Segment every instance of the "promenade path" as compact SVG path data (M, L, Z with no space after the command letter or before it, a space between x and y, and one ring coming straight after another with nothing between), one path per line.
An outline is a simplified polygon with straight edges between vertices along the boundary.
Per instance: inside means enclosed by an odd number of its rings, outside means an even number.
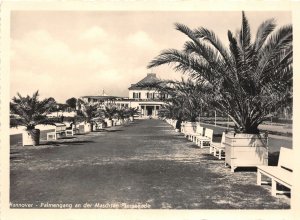
M283 196L276 198L272 197L269 186L256 186L256 172L249 170L244 170L231 173L229 168L224 166L224 162L216 159L208 154L208 149L199 149L193 143L186 140L182 134L177 133L165 122L158 120L137 120L133 124L116 127L109 131L95 132L85 135L79 135L73 139L59 140L52 143L46 143L37 147L23 147L17 146L11 147L10 190L10 200L12 204L32 204L33 208L49 208L57 205L71 204L73 209L77 203L77 208L83 208L84 204L89 204L88 208L148 208L155 209L159 208L184 209L285 209L290 208L290 198Z

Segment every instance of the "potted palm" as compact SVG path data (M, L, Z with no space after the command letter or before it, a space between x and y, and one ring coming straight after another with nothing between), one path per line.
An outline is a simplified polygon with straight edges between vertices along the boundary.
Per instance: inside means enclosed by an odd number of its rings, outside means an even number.
M18 93L16 97L13 97L10 103L10 111L11 115L10 124L13 127L21 126L25 126L25 129L22 134L22 138L23 146L30 145L34 146L39 145L40 139L40 130L35 128L37 125L44 124L49 124L53 125L53 120L48 118L46 114L49 114L55 103L54 99L50 98L45 99L40 101L38 99L39 95L38 91L31 96L28 95L25 97Z
M125 109L121 108L119 109L117 109L116 112L115 116L117 119L117 125L122 125L124 124L124 120L126 117L127 113Z
M204 105L206 105L206 102L204 102L206 96L210 91L210 87L207 86L204 80L199 79L198 81L193 81L190 77L186 80L182 79L180 82L176 82L175 89L176 92L175 99L181 98L183 101L181 108L183 108L182 115L186 121L184 125L185 129L188 131L195 132L196 130L196 124L197 124L196 120L199 116Z
M152 60L148 66L150 68L165 64L175 64L174 69L190 75L196 79L203 79L211 88L213 98L211 101L212 106L219 112L228 114L235 125L235 132L226 134L226 163L232 167L232 171L238 166L253 166L263 164L267 164L268 153L267 144L267 137L260 133L258 126L269 117L269 113L278 108L285 100L290 98L292 89L293 55L292 41L293 37L292 29L292 25L286 25L275 30L276 25L274 19L270 19L263 22L258 28L255 40L251 42L250 27L244 12L242 12L242 24L240 29L235 36L228 30L229 50L224 46L213 31L200 27L193 30L182 24L176 24L176 29L186 35L189 39L185 44L183 50L172 49L163 51L160 55Z
M100 108L98 104L95 104L87 102L83 100L79 99L78 102L78 108L80 115L82 115L84 119L84 123L83 125L84 127L83 132L85 133L94 131L94 128L96 124L96 120L99 116L100 118Z
M137 108L133 108L131 107L127 109L127 114L129 115L129 119L131 122L134 121L134 117L137 113L138 115L138 109Z
M117 112L117 108L114 106L105 106L105 108L102 112L104 116L106 119L107 127L112 127L113 125L113 120L112 120L115 116Z

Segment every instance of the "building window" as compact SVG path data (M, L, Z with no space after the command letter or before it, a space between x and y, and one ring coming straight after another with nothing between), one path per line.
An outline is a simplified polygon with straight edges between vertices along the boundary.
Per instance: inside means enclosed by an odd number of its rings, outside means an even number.
M151 93L147 92L147 99L153 99L154 97L154 93Z
M141 97L141 93L139 92L140 93L133 92L133 98L135 98L139 99Z
M137 93L133 92L133 98L135 98L140 99L141 95L140 91L139 93Z

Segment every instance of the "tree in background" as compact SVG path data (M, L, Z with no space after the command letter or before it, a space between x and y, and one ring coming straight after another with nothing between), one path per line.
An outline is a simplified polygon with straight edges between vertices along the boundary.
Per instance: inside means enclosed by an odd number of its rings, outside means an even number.
M66 102L67 106L71 108L73 110L75 110L77 106L77 99L74 97L67 99Z

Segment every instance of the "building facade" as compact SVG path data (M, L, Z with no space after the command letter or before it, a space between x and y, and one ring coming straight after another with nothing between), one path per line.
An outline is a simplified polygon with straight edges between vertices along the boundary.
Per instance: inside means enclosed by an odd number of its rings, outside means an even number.
M133 84L128 88L129 92L129 96L125 97L109 96L104 93L100 96L86 96L80 97L84 100L93 103L100 103L103 108L108 105L112 106L116 106L118 108L137 108L139 112L139 118L158 118L158 111L164 104L163 99L167 97L165 97L152 87L144 85L152 85L160 80L157 78L155 73L148 73L146 77L134 84Z

